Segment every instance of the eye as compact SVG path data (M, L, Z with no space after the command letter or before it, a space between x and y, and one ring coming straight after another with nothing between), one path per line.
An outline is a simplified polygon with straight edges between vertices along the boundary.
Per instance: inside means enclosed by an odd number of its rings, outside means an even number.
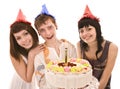
M84 31L85 30L81 29L80 28L79 33L83 33Z
M30 34L27 32L24 33L25 36Z
M54 27L51 25L47 28L50 30Z
M15 37L15 38L18 42L21 38L22 37Z
M45 30L44 29L40 29L39 31L38 29L39 34L45 32Z
M87 28L86 31L89 31L93 28Z

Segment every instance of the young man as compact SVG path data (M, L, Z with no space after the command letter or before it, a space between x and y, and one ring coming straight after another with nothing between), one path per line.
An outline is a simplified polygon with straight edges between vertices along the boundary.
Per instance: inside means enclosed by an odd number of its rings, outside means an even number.
M54 60L65 59L65 51L67 47L67 58L75 58L77 57L76 50L75 46L69 42L63 39L61 40L58 39L56 35L57 26L56 21L54 17L55 16L50 15L45 5L42 6L42 10L41 12L35 19L35 24L34 22L35 27L37 30L40 36L45 40L44 44L46 47L46 49L42 52L36 56L35 60L35 64L36 76L39 76L38 83L40 88L44 89L48 88L47 89L51 88L49 89L55 89L55 87L53 86L48 85L50 84L46 84L45 79L45 75L44 77L45 72L43 71L45 71L45 67L47 63L51 60L56 61Z

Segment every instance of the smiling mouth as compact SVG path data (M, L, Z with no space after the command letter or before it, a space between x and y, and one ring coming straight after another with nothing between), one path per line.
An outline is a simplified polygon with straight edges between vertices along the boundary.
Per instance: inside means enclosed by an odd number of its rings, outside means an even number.
M30 44L24 44L24 47L29 47Z
M54 35L50 36L52 37L45 37L48 39L52 39Z
M90 36L85 38L85 40L89 40L92 36L93 35Z

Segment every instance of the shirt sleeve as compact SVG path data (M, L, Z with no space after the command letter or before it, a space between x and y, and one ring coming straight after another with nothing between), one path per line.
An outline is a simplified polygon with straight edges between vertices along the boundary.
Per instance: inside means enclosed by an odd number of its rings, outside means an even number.
M35 73L35 77L38 85L40 88L40 84L42 87L42 84L40 83L44 82L40 80L43 80L42 75L44 75L45 71L44 57L42 51L41 53L35 56L34 65Z
M42 63L41 58L42 60L42 56L39 54L35 56L34 65L35 71L38 70L39 65L43 64Z

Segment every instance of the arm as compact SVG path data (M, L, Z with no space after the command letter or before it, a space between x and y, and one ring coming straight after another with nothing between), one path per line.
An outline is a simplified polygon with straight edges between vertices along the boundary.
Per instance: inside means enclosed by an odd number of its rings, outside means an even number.
M116 59L118 51L118 48L115 44L111 43L109 49L107 63L105 69L102 75L100 80L100 84L99 89L104 89L109 79L115 64Z
M26 76L27 69L27 65L22 58L22 56L20 60L21 61L17 61L14 57L11 56L11 60L14 68L15 68L15 70L17 73L24 81L29 82L27 79L27 74Z
M34 63L34 58L36 54L42 51L42 49L41 49L37 46L36 48L32 49L31 50L28 55L28 59L27 64L25 62L25 60L24 62L22 55L20 61L18 61L13 57L11 55L11 60L14 67L19 76L25 81L27 82L31 82L33 73L34 71L34 65L33 67Z
M35 56L39 53L43 51L45 47L43 44L39 44L38 46L30 50L29 55L28 53L28 58L27 71L27 76L29 82L30 80L31 82L32 78L34 71L34 64Z

